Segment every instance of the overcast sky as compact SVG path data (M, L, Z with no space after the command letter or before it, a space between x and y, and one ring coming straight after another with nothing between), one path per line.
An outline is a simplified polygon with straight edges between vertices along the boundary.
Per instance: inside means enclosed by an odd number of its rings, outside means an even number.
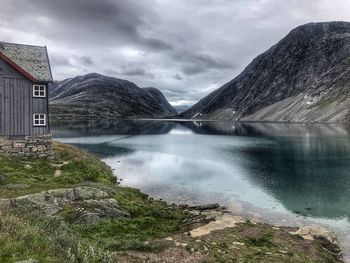
M133 81L140 87L152 86L161 89L170 102L175 105L182 104L191 104L233 78L244 69L251 60L277 42L296 26L310 22L339 20L350 21L350 1L346 0L0 0L0 41L14 42L47 46L51 61L54 79L59 80L93 72Z

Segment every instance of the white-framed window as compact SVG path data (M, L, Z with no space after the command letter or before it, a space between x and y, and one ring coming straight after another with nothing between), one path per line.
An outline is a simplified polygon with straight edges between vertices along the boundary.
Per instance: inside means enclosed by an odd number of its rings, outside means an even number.
M44 98L46 97L46 86L44 85L33 85L33 97L37 97Z
M46 126L46 114L33 114L33 126Z

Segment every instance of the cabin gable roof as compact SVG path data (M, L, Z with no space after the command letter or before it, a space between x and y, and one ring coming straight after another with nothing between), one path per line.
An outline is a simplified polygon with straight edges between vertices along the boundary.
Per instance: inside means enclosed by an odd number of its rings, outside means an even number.
M2 42L0 42L0 57L32 81L35 82L53 82L52 75L49 60L46 47L17 44Z

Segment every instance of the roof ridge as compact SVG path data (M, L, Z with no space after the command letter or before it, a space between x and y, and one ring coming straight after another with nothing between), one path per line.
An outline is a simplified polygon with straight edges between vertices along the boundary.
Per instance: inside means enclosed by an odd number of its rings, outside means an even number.
M0 44L4 44L15 45L25 46L32 47L37 47L46 48L46 46L35 45L27 44L16 43L10 42L0 41Z

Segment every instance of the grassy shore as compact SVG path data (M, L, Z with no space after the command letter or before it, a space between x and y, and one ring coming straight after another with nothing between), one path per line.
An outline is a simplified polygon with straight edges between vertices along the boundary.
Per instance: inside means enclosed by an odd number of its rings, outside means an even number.
M21 160L0 156L0 197L5 204L9 199L10 208L0 207L0 262L13 262L30 259L39 262L207 262L340 262L335 249L322 239L306 240L299 236L289 234L284 228L277 228L264 224L254 224L248 221L240 223L235 227L214 231L209 234L194 238L189 233L191 229L207 224L211 219L207 214L188 210L175 205L169 205L162 201L152 199L136 189L118 186L110 168L96 157L75 148L57 142L54 144L56 159L55 163L44 160ZM74 188L85 190L97 189L106 196L98 200L84 200L76 199L72 202L62 203L58 212L48 216L37 207L16 205L23 201L23 195L29 195L28 200L40 198L34 194L45 192L44 199L51 200L52 190ZM82 215L96 214L106 202L118 204L117 211L121 214L115 217L102 217L92 223L83 223L79 221Z

